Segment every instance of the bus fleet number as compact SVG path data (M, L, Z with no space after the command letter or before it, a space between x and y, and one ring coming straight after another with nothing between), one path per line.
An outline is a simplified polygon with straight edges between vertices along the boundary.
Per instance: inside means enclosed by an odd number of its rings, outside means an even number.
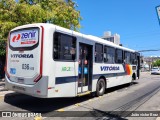
M22 69L27 70L29 70L29 64L22 64Z

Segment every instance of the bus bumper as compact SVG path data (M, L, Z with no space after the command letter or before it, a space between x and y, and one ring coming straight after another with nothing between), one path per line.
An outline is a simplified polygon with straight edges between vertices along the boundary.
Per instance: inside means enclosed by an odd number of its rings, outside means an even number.
M32 85L30 85L22 84L10 81L6 75L5 76L5 87L6 89L14 91L20 93L36 97L41 98L47 98L48 96L48 78L47 76L43 76L38 82Z

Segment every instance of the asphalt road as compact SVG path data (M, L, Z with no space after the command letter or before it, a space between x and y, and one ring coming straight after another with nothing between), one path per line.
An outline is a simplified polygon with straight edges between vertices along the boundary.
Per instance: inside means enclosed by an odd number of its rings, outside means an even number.
M120 119L124 120L129 119L133 120L136 119L142 119L155 120L157 117L157 112L155 111L160 111L160 76L156 75L151 75L148 73L142 73L141 78L135 82L131 85L129 84L117 87L111 89L107 89L107 91L105 95L101 97L93 97L89 96L70 98L62 98L42 99L36 98L29 96L21 94L15 93L9 93L5 95L4 99L0 97L0 111L19 111L38 112L42 113L43 119L48 120L52 120L56 115L56 119L76 119L90 119L99 119L97 120L103 119L107 120L110 119L117 120L115 119ZM16 118L10 118L13 119L17 120L24 119L34 119L34 117L30 118L20 118L14 117ZM0 119L4 120L10 119L8 118L0 118ZM132 116L137 116L135 115L141 115L141 117L134 117ZM147 117L148 114L152 115L152 117ZM148 112L143 112L145 111L150 111Z

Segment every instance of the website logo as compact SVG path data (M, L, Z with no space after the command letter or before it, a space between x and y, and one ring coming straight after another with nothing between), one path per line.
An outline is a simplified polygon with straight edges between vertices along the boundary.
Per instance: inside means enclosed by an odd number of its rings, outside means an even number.
M17 42L21 39L24 43L24 40L26 43L27 40L31 40L31 44L36 42L32 40L36 38L36 31L32 30L34 31L24 32L23 32L19 34L14 35L12 39L12 42ZM29 44L30 44L30 43L29 42Z
M18 42L19 39L20 41L21 35L19 34L14 36L13 35L12 42Z

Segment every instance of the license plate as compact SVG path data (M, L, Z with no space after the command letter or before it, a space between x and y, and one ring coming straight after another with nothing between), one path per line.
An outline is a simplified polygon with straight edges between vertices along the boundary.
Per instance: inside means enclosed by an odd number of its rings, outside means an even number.
M24 79L20 78L19 77L17 82L21 84L25 83L24 82Z
M22 90L20 91L25 91L25 88L17 86L13 86L13 89Z

